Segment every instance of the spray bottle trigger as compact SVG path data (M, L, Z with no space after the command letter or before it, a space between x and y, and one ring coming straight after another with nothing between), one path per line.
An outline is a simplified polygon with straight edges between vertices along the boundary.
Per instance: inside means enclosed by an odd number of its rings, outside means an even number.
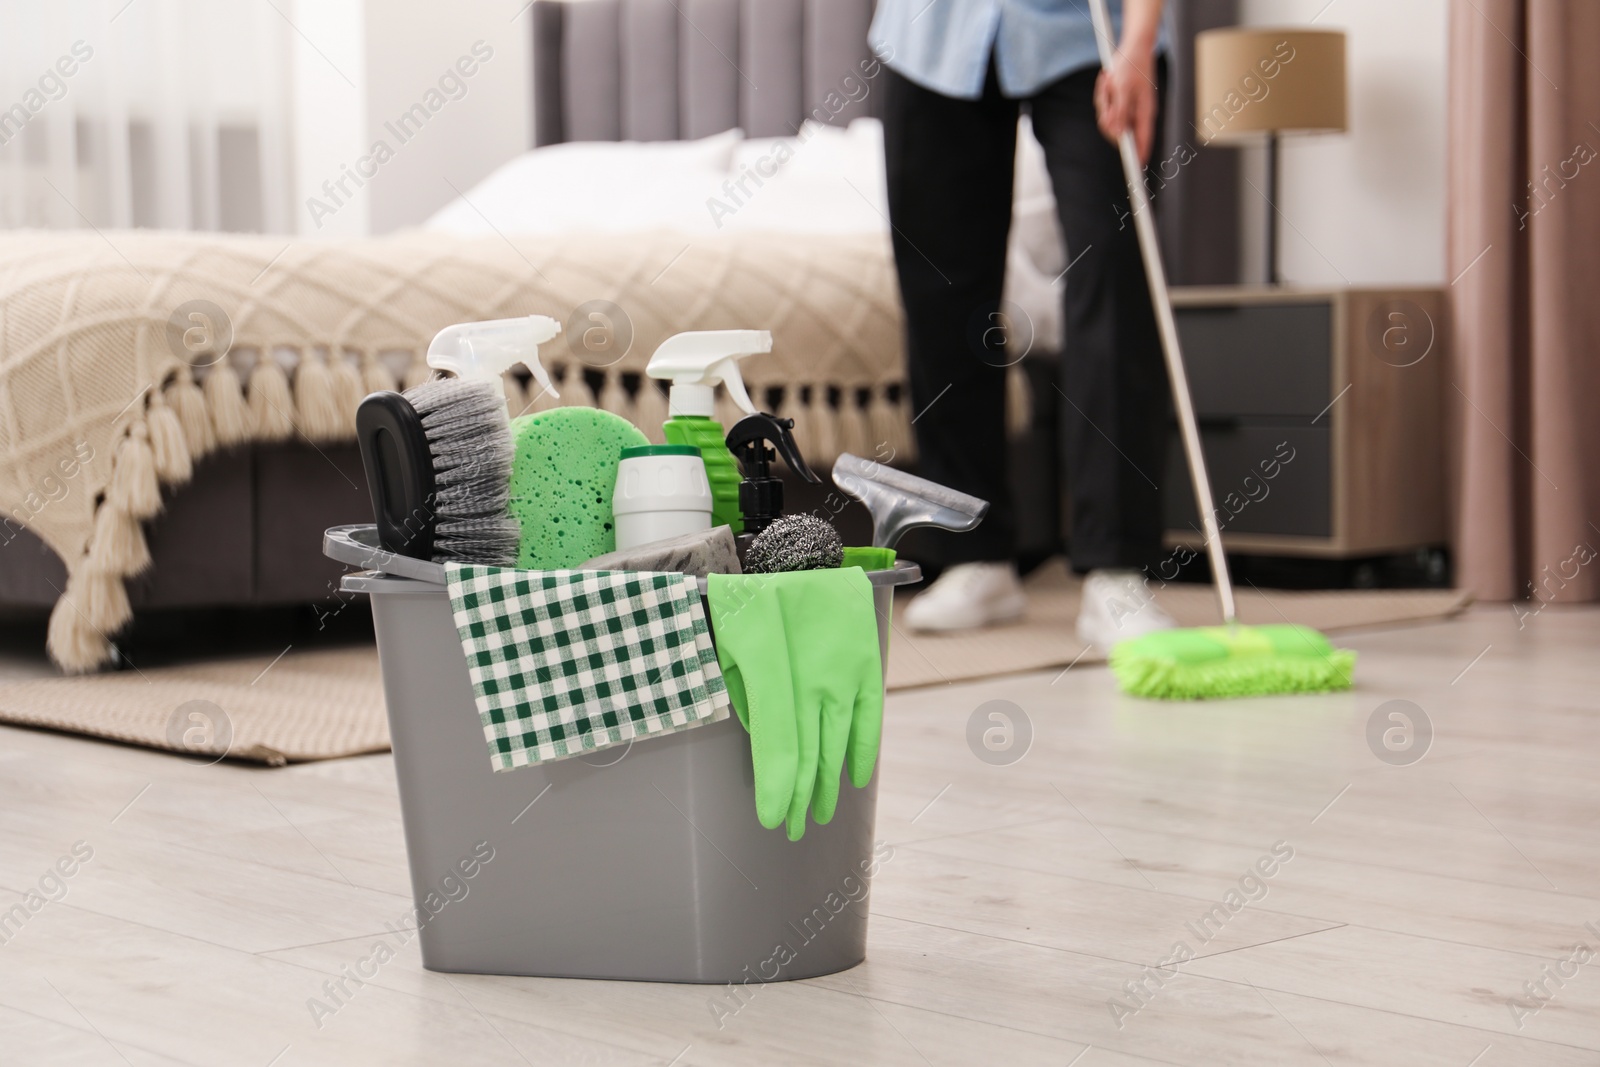
M728 392L730 398L738 408L748 414L756 414L758 410L748 394L737 365L736 358L727 358L710 368L707 377L713 381L720 380Z
M501 376L518 364L526 366L543 387L554 393L538 355L538 346L561 333L562 325L558 320L543 315L530 315L516 318L454 324L439 331L429 345L426 360L429 367L468 380L492 383L496 389L502 389Z
M547 393L554 398L559 398L560 394L553 383L539 358L535 356L534 358L524 361L523 365L529 370L534 380L539 386L543 393Z
M549 376L538 354L538 346L551 340L562 331L562 323L558 320L548 316L533 315L528 318L529 339L532 347L531 357L521 361L523 366L527 368L542 391L557 399L560 395Z
M766 477L765 467L769 455L763 457L765 443L771 443L791 470L812 484L820 484L820 477L810 469L801 455L792 434L794 420L758 412L739 421L727 435L725 442L728 448L752 465L759 465L756 470L746 470L746 476Z
M791 418L778 419L774 417L772 421L778 430L770 439L790 469L811 484L820 484L821 479L807 464L801 455L791 432L795 421Z

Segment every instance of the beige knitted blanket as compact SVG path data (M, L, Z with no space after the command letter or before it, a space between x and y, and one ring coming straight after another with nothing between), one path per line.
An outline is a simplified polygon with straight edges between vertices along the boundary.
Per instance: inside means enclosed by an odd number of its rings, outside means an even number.
M299 436L314 442L352 438L354 409L365 392L413 383L427 375L421 356L435 331L457 322L542 312L568 322L564 338L545 346L545 359L567 403L598 404L657 432L666 415L664 394L636 379L659 341L689 329L766 328L775 337L772 355L744 361L751 394L765 407L781 387L780 413L796 417L799 442L820 470L840 451L909 454L910 436L904 402L898 303L888 242L879 236L812 236L617 234L510 240L415 233L339 243L289 242L283 237L80 231L0 234L0 541L31 529L66 562L69 578L49 621L49 652L65 670L89 670L110 658L110 638L131 619L123 580L151 565L142 525L189 476L195 460L218 448ZM508 382L512 414L556 403ZM596 371L602 387L594 392L581 370Z

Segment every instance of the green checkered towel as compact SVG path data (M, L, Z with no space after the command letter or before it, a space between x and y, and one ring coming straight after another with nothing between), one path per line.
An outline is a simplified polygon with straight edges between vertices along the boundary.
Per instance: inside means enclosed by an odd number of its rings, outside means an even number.
M687 575L628 571L539 571L447 563L448 590L494 770L504 770L575 755L721 720L729 714L730 704L696 585Z

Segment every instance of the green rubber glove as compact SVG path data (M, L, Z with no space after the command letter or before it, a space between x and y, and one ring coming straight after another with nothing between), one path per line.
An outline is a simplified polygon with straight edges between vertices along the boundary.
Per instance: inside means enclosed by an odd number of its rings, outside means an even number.
M819 824L830 822L836 807L841 772L848 763L852 784L863 788L871 778L881 737L883 682L871 585L859 568L847 568L768 575L708 575L707 591L718 656L735 710L751 737L758 819L769 829L785 822L790 840L802 837L808 807Z

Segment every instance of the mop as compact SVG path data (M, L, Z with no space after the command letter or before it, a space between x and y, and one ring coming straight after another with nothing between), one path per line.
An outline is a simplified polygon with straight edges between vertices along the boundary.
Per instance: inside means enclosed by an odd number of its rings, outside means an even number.
M1296 624L1244 626L1238 622L1232 585L1217 520L1150 206L1132 130L1123 130L1118 145L1131 200L1133 217L1151 294L1187 460L1201 518L1223 622L1221 626L1158 631L1118 643L1110 652L1110 664L1122 689L1131 695L1178 700L1340 690L1351 687L1355 653L1334 648L1324 634ZM1111 70L1115 48L1106 0L1090 0L1102 69Z

